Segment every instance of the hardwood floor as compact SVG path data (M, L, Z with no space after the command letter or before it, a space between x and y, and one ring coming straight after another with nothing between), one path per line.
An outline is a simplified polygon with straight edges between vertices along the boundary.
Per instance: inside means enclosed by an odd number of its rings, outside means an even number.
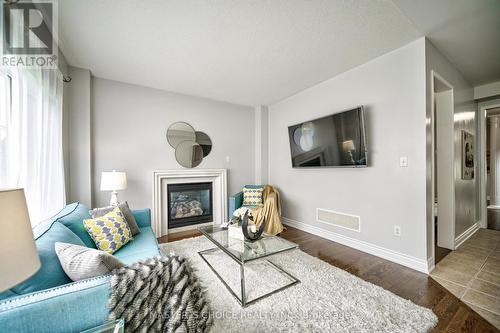
M299 244L302 251L319 258L354 275L384 288L419 305L432 309L439 319L438 325L432 332L500 332L461 301L427 275L380 258L322 238L288 226L286 231L281 234L282 237ZM199 231L186 231L163 236L157 240L161 243L170 242L200 235Z
M435 264L439 263L443 258L451 252L451 250L437 246L436 244L435 246Z

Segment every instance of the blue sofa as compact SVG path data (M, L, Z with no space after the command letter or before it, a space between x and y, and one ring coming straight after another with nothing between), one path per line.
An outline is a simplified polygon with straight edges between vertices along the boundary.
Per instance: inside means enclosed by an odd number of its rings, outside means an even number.
M83 219L90 218L88 206L78 203L74 203L67 206L54 217L34 229L35 238L42 265L39 271L27 280L4 292L0 293L0 332L41 332L54 333L79 332L105 323L108 315L107 304L110 288L109 283L110 275L106 275L75 282L71 281L64 272L55 253L54 243L58 241L82 245L95 249L95 245L83 226ZM113 254L125 264L130 264L142 259L153 257L160 254L157 241L151 226L151 214L149 209L133 210L134 216L141 231L139 235Z

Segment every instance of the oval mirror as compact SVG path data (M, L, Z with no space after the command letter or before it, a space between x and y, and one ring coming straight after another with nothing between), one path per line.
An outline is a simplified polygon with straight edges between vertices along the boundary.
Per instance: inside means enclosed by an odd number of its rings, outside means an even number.
M181 142L185 141L189 141L194 142L196 138L195 130L192 126L187 123L183 122L176 122L171 125L168 129L166 134L168 143L175 149Z
M201 147L203 151L203 157L206 157L210 152L212 147L212 143L210 137L205 133L200 131L196 131L196 143L198 143Z
M182 166L187 168L191 168L195 167L199 165L203 159L203 150L201 146L197 143L193 141L183 141L179 143L175 151L175 156L178 163Z

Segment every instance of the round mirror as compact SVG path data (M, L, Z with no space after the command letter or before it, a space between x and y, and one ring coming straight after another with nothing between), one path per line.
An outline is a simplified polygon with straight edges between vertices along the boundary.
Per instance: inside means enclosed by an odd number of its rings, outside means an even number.
M293 138L294 142L296 145L300 146L300 140L302 136L302 127L298 127L294 130L293 134Z
M176 122L169 127L167 131L167 141L175 150L181 142L185 141L189 141L194 142L196 138L195 130L192 126L187 123L183 122Z
M193 141L183 141L179 143L175 151L175 156L178 163L182 166L188 168L192 168L198 166L201 162L203 158L203 150L201 146L197 143Z
M196 143L198 143L201 147L203 151L203 157L207 157L210 152L212 147L212 143L210 137L205 133L200 131L196 131Z

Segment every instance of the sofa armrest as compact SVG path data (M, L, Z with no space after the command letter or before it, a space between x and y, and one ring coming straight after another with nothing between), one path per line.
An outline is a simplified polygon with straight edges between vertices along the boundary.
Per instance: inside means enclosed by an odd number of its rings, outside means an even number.
M243 203L243 192L240 192L236 194L229 197L229 201L228 218L230 219L232 216L235 210L241 207Z
M151 225L151 210L149 209L141 209L139 210L132 210L132 212L134 216L139 227L140 228L146 227L150 227Z
M10 298L0 303L0 316L1 330L7 332L21 332L26 333L45 332L50 333L77 332L95 327L106 322L108 315L107 305L110 292L109 281L110 275L105 275L68 284L58 287Z

